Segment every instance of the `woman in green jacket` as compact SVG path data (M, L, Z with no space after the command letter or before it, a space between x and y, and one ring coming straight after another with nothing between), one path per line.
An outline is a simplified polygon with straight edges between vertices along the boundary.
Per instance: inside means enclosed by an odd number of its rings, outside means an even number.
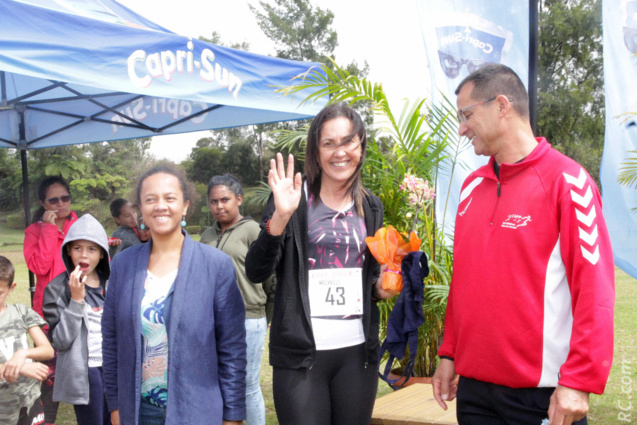
M242 217L239 208L242 204L243 194L242 186L237 179L230 174L213 176L208 186L208 203L210 211L216 220L215 224L203 233L200 241L217 248L229 255L232 259L236 270L237 282L244 301L246 312L247 371L246 378L246 398L247 416L246 425L265 425L265 408L259 380L261 361L267 328L266 315L266 305L267 297L262 284L252 284L245 275L245 257L252 243L258 236L260 232L260 225L250 217Z

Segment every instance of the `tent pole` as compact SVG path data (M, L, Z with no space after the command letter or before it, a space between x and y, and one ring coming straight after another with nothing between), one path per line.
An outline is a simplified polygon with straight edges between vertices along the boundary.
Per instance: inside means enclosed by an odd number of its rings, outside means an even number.
M22 149L21 152L22 174L23 184L23 199L25 218L25 228L29 226L30 222L30 207L28 178L27 159L27 153L26 149ZM33 272L29 269L29 290L31 297L31 306L33 306L33 301L35 289L35 280Z
M27 153L26 134L24 120L24 109L20 108L19 113L20 120L19 121L19 145L21 160L22 171L23 203L25 218L25 230L30 224L30 208L28 176ZM33 301L35 289L35 280L33 272L29 269L29 290L31 298L31 306L33 306Z
M534 135L537 135L537 105L538 69L538 0L529 0L529 66L528 79L529 107L531 127Z

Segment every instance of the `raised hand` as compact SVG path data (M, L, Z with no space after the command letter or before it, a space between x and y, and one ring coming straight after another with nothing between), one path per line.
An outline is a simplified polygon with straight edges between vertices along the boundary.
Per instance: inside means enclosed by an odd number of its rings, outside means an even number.
M57 210L48 210L43 213L42 220L42 222L45 223L56 225L55 221L57 217Z
M85 284L88 276L81 277L82 272L79 265L78 265L73 272L70 273L69 285L71 293L71 297L74 301L78 302L83 303L85 298L86 294Z
M290 154L288 158L287 171L281 153L277 153L276 159L270 160L270 170L268 176L268 183L273 192L275 207L275 211L271 219L270 228L271 232L276 235L282 234L289 219L296 210L298 206L302 193L302 178L300 173L294 173L294 157Z

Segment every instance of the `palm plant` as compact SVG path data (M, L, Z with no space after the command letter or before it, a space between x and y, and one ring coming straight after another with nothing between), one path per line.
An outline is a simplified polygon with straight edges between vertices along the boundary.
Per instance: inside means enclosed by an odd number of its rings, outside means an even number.
M434 107L427 104L426 100L406 101L398 115L391 109L381 85L350 74L333 62L333 69L324 66L297 77L293 85L277 89L280 93L295 96L311 88L315 93L303 99L301 103L311 102L323 96L329 96L329 103L346 102L354 107L361 102L370 106L379 125L378 131L371 131L368 137L367 155L363 169L363 184L380 198L384 206L385 225L391 224L400 231L407 232L414 227L423 242L420 249L428 255L430 274L425 281L425 301L423 306L426 322L419 330L419 341L414 370L415 376L432 376L437 364L437 350L442 336L444 316L452 268L452 253L437 225L433 201L413 208L407 200L408 193L398 187L408 173L434 183L442 168L452 174L457 162L457 153L463 148L457 138L451 137L457 124L450 116L454 116L453 107L448 101ZM387 320L396 299L379 302L381 314L381 339L385 338ZM300 133L286 135L282 145L306 141ZM447 157L444 153L450 142L455 156ZM408 354L399 362L404 366L409 358Z
M631 187L631 186L637 188L637 150L632 150L627 153L635 156L628 157L624 163L623 161L617 180L619 184ZM626 121L631 116L637 117L637 113L633 112L631 113L622 114L626 117ZM631 209L632 212L637 212L637 207Z
M630 157L624 162L622 164L621 171L618 177L618 182L623 185L637 187L637 150L627 152L635 156ZM637 212L637 207L630 209L634 212Z

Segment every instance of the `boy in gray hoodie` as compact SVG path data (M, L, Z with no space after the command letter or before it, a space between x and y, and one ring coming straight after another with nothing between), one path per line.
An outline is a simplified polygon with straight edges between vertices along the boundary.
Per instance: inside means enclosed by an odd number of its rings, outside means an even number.
M62 246L61 251L66 270L49 283L44 294L43 309L44 317L48 324L53 346L58 350L55 385L53 391L53 400L73 404L78 425L93 425L110 424L110 414L107 409L103 389L102 366L102 345L101 320L106 289L110 271L107 234L99 222L88 214L78 219L70 228Z

